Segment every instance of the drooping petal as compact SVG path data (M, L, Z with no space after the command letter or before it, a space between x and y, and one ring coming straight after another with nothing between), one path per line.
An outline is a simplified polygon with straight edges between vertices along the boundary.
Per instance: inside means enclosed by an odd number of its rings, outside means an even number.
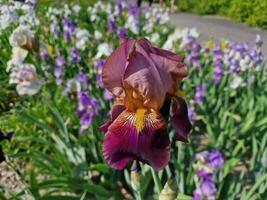
M117 104L119 103L115 104L112 107L109 119L108 120L108 121L99 128L100 130L101 131L105 133L107 132L108 128L113 122L126 108L123 104Z
M134 41L130 39L124 39L124 40L116 50L107 58L106 62L102 71L102 80L105 87L107 89L116 96L123 96L124 92L123 91L122 79L123 79L124 72L126 68L129 55L133 49L134 45Z
M173 114L172 119L172 124L176 132L176 138L181 141L185 142L189 142L187 138L191 130L192 126L188 117L188 114L187 105L183 98L179 97L175 97L173 100L172 105L172 110Z
M173 94L177 88L177 81L187 75L187 68L183 63L178 60L174 60L175 56L173 55L168 55L164 57L164 52L160 55L154 54L159 51L152 48L152 45L145 39L141 39L136 44L136 50L131 54L129 59L129 63L125 72L124 78L125 82L141 93L146 99L143 105L159 110L163 104L165 98L167 93Z
M127 111L123 111L113 123L108 127L108 132L105 136L103 147L103 151L104 157L107 161L110 166L116 169L121 169L125 168L129 161L136 159L147 163L152 166L155 170L159 170L166 166L170 158L170 145L168 136L166 130L166 124L163 118L159 115L155 113L151 113L146 115L144 119L145 126L142 132L138 133L135 126L135 113L131 113Z

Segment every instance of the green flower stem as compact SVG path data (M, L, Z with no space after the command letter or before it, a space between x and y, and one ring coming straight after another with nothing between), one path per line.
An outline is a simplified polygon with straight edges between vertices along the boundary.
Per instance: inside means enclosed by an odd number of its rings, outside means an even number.
M154 182L155 183L158 194L160 194L160 193L162 190L162 185L159 178L158 174L151 168L152 175Z
M142 200L142 197L140 191L136 191L136 200Z

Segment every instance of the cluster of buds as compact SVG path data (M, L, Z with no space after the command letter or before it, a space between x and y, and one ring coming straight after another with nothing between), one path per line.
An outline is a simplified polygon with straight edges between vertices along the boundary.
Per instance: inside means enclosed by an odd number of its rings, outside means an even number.
M216 176L223 166L224 162L223 156L222 155L219 151L215 150L210 152L206 151L196 154L196 158L197 162L194 166L196 173L195 180L197 187L194 192L193 195L193 200L199 200L206 199L211 200L216 199L216 193L217 191L215 183Z

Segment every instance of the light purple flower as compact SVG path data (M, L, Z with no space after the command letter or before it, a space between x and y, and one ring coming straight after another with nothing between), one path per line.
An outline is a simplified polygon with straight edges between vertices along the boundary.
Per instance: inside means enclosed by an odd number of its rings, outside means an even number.
M95 99L90 98L86 92L80 92L78 95L79 106L78 107L76 113L77 111L77 114L80 118L80 123L81 125L80 132L78 133L83 134L85 130L89 128L89 127L92 123L95 116L100 113L100 108L99 101Z
M59 37L61 33L60 28L54 21L50 26L50 29L52 33L55 37Z
M201 105L203 103L203 99L205 95L205 91L207 87L207 85L205 84L203 84L199 86L196 88L195 96L194 99L196 104L199 105Z
M122 8L123 10L121 2L117 1L116 3L116 7L118 11L118 16L120 17L122 14Z
M110 101L110 100L114 99L114 97L112 93L105 89L104 92L104 98L106 101Z
M197 116L193 107L189 106L188 109L188 115L189 119L192 123L196 121Z
M113 18L109 18L108 21L108 30L109 32L113 32L116 28L116 22Z
M195 191L194 189L193 196L192 200L202 200L202 198L201 191L198 189L196 189Z
M16 89L19 95L33 95L37 93L40 89L43 83L43 81L42 79L38 77L35 67L31 64L24 64L20 66L13 68L11 73L9 83L12 84L17 84Z
M56 63L58 67L62 67L63 68L64 67L66 62L64 56L60 56L56 59Z
M223 67L224 66L223 63L223 53L219 44L216 44L213 51L213 63L214 67L213 76L213 83L218 84L219 84L224 74Z
M209 153L207 158L208 162L213 168L218 170L221 169L224 163L224 160L222 155L219 151L215 150Z
M81 57L79 51L74 47L73 46L70 50L70 55L72 64L73 63L79 63L81 61Z
M217 189L216 191L216 187L213 181L211 180L204 179L200 185L200 189L203 194L208 198L208 197L212 197L215 196Z
M65 41L69 42L71 39L76 33L76 25L72 22L66 18L65 18L62 20L63 26L64 37Z
M126 28L122 27L120 27L117 32L118 37L121 38L126 38L127 36L127 32Z
M54 76L56 77L56 81L57 85L61 85L63 83L62 74L63 69L61 67L57 67L55 68L54 69Z

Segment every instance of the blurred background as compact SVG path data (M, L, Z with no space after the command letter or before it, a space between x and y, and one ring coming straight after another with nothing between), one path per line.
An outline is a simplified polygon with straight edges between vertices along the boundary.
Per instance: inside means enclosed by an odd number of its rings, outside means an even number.
M0 0L0 159L0 199L44 200L77 199L164 199L197 200L202 199L237 200L267 200L267 74L266 70L267 38L267 0L197 0L153 1L151 6L147 0L142 2L121 0L108 1L84 0L53 1L49 0L28 0L22 1ZM145 163L140 163L141 169L132 171L130 165L122 171L113 170L105 161L102 154L103 133L99 131L99 127L108 120L111 107L115 101L114 97L104 88L101 77L102 69L106 59L119 44L121 38L127 37L135 39L147 38L157 47L179 53L188 67L189 75L182 82L180 94L188 103L188 115L193 127L187 144L174 139L174 131L169 124L168 129L171 145L171 159L166 169L156 172Z

